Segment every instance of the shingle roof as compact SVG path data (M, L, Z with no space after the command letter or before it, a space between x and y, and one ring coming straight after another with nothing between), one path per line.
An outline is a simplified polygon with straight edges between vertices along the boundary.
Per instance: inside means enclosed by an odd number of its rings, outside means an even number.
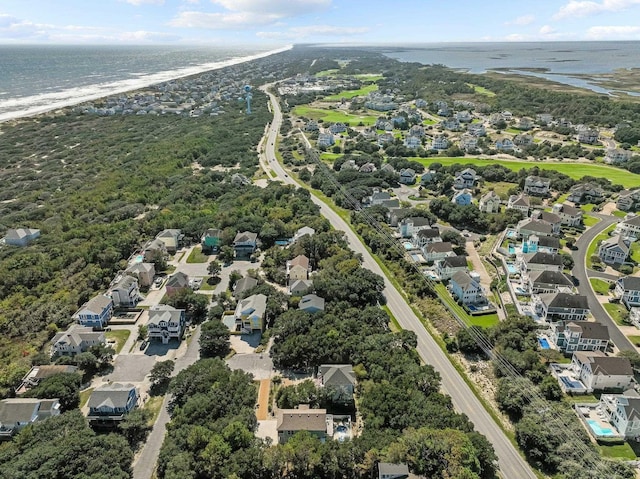
M426 253L441 253L452 252L452 242L435 242L427 245L426 248Z
M570 322L566 324L566 329L577 332L580 332L582 339L590 339L609 340L610 338L607 326L597 322L579 321L581 322Z
M445 267L455 268L458 267L467 267L467 260L466 256L456 256L451 256L446 258L442 260L442 265Z
M640 291L640 277L636 276L626 276L619 279L618 281L624 290L627 291L631 290L636 291Z
M464 290L466 290L473 284L474 280L467 271L458 271L452 276L451 280L457 284Z
M525 229L531 231L539 232L547 234L552 234L553 229L551 224L543 220L526 219L521 221L518 225L519 229Z
M293 259L289 262L290 267L296 266L300 266L304 268L304 269L308 269L309 265L309 258L304 255L299 255Z
M633 376L633 368L628 358L607 356L598 351L594 352L575 352L574 355L582 364L590 363L592 372L595 375L622 375Z
M240 296L244 292L249 290L258 285L257 279L248 276L240 279L236 283L234 289L234 296Z
M234 239L233 243L255 242L257 239L257 233L254 233L246 231L245 232L241 232L237 233Z
M352 365L346 364L338 364L334 365L320 365L318 373L322 378L322 382L324 386L342 386L351 385L355 386L356 380Z
M397 464L381 462L378 464L379 476L386 475L391 475L399 477L403 475L407 475L408 477L409 471L407 464Z
M115 408L125 408L127 404L130 392L130 391L136 387L132 384L111 383L113 384L104 384L94 389L88 401L88 407L94 409L102 407Z
M538 238L538 245L541 246L555 249L559 249L560 247L560 243L559 239L555 237L546 236L542 236Z
M418 231L417 235L418 237L427 238L435 238L440 236L439 229L437 228L432 227L432 228L423 229L419 231Z
M429 226L429 221L427 218L419 217L409 217L402 220L403 224L407 224L409 223L413 224L414 228L416 226Z
M564 293L547 293L540 295L540 299L550 308L578 309L582 309L589 310L587 296Z
M162 321L169 322L175 322L179 323L184 311L165 304L161 304L154 306L149 309L149 315L148 324L158 324Z
M563 266L563 260L561 255L556 253L537 252L535 253L529 253L523 254L523 258L527 264L539 264L544 265Z
M322 298L314 294L309 294L302 297L299 303L299 309L305 310L310 309L317 309L322 311L324 310L325 302L324 298Z
M0 424L7 425L11 425L19 422L23 423L30 422L36 407L40 405L41 401L40 399L32 398L11 398L0 401Z
M640 226L640 215L637 215L623 222L623 224L636 226Z
M627 243L623 239L621 235L617 235L609 238L603 241L600 246L601 248L608 249L618 248L624 253L628 254L630 249Z
M529 274L529 278L533 284L550 284L569 287L574 286L572 282L563 272L555 271L544 270L542 271L534 271Z
M189 286L189 280L186 274L181 272L177 272L168 279L166 285L167 287L180 288L185 288Z
M80 308L82 310L86 310L98 315L102 314L102 313L112 302L111 298L107 297L103 295L97 295L91 299Z
M277 414L277 431L298 431L302 430L311 431L321 431L326 432L327 428L326 421L326 409L280 409Z

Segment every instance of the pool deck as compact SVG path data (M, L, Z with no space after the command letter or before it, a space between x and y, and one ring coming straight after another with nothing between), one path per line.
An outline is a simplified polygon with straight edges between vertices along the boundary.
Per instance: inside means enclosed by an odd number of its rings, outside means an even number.
M596 407L598 403L592 404L586 404L576 404L575 406L578 417L581 419L584 426L588 431L592 437L596 439L601 438L621 438L621 436L613 425L602 415L598 414ZM587 421L593 421L602 429L610 429L613 434L598 435L590 426Z

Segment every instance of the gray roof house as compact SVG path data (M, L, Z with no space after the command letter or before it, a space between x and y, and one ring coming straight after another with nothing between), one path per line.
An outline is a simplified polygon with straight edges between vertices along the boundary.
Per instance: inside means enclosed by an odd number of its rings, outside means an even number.
M92 426L111 425L124 419L125 415L135 408L138 404L139 398L139 393L136 387L132 384L111 383L98 386L91 394L87 404L89 411L87 418Z
M300 299L299 305L299 309L307 312L312 313L320 312L324 311L325 305L325 299L313 294L307 294Z
M567 322L562 321L552 324L553 335L552 340L561 352L571 353L577 351L606 351L610 338L607 327L597 322L579 321L581 322Z
M103 328L108 322L111 319L113 311L113 303L111 298L100 293L99 295L95 296L82 306L74 315L78 322L84 326L87 326L95 328Z
M254 278L248 276L244 277L237 281L234 287L233 294L234 297L237 298L241 297L244 292L249 290L253 288L258 285L258 280Z
M623 264L629 255L630 251L630 242L620 235L616 235L605 240L599 245L597 253L602 261L607 264Z
M125 272L137 278L138 284L142 287L148 287L152 285L154 279L155 273L155 266L153 263L139 262L130 266Z
M56 334L52 340L51 356L73 356L80 353L85 352L92 346L99 344L105 344L106 341L104 332L100 331L94 332L91 327L84 326L77 324L72 324L66 331Z
M163 344L167 344L172 339L177 339L180 343L185 325L185 311L168 305L160 304L151 307L149 310L149 319L147 323L149 339L160 339Z
M563 267L563 259L561 255L556 253L547 253L538 251L534 253L526 253L522 255L523 261L528 271L562 271Z
M417 479L417 476L409 472L407 464L398 464L382 462L378 462L378 479Z
M566 321L584 321L590 312L586 296L573 294L556 292L557 293L544 293L534 297L534 307L539 316L549 322Z
M58 399L17 398L9 398L0 401L0 438L8 439L21 429L29 424L60 414L60 405Z
M278 444L285 444L294 434L300 431L307 431L312 435L318 437L322 442L327 437L328 427L328 421L326 409L309 409L308 405L300 405L298 409L281 409L277 411L277 421L276 425L278 434Z
M573 283L565 274L560 271L550 270L533 270L529 275L529 285L531 293L537 294L558 292L560 289L565 288L569 290L573 287Z
M5 243L9 245L18 246L26 246L30 242L34 240L40 236L40 229L20 228L17 229L7 229L5 236Z
M342 402L346 403L351 401L357 381L352 365L348 364L325 364L319 366L318 373L318 379L322 387L331 389L334 392L332 397L334 402Z
M296 295L308 293L313 289L313 281L309 280L295 280L289 284L289 294Z
M111 289L110 294L115 307L126 308L130 308L135 307L141 298L139 293L138 280L134 277L128 275L124 275Z

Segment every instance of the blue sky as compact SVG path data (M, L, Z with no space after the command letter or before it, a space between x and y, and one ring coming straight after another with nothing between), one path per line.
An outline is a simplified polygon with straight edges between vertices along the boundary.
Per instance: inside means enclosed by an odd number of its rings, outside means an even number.
M538 2L504 0L256 0L3 0L0 4L0 44L46 43L58 44L281 44L312 42L348 43L386 43L479 41L640 40L640 0L543 0Z

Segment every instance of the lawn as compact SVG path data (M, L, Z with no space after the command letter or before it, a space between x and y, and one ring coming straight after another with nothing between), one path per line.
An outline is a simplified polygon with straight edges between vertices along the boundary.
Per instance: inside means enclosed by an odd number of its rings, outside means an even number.
M343 156L341 153L327 153L325 152L320 154L320 159L323 161L328 161L333 162L337 159Z
M384 78L384 76L380 74L357 74L352 76L364 82L376 82Z
M592 212L595 205L593 204L586 204L579 207L585 212Z
M123 329L124 330L116 330L108 331L104 334L107 340L112 339L116 341L115 345L113 347L117 355L121 351L125 343L129 337L131 332Z
M587 268L592 268L591 256L595 255L598 247L598 242L605 240L609 237L609 233L615 229L616 225L613 224L602 232L600 235L596 236L592 242L589 245L586 256L586 262Z
M144 409L149 410L152 414L149 424L151 425L155 424L156 421L161 409L164 398L164 395L160 395L158 396L150 396L144 405Z
M640 335L627 335L627 338L636 346L640 346Z
M620 218L624 218L625 217L627 213L624 211L618 210L616 210L612 212L613 215Z
M600 279L596 278L590 278L589 280L594 291L598 294L604 295L608 295L609 293L609 285L610 283L605 280Z
M626 443L615 445L599 445L600 452L603 457L633 460L637 459L636 455L629 443L625 442Z
M499 320L497 314L493 314L477 316L471 316L459 305L456 302L442 283L438 283L435 288L436 292L441 299L469 326L474 326L489 327L497 324Z
M623 315L627 316L626 315L626 308L621 304L607 303L602 305L604 308L614 321L620 326L626 325L622 321Z
M220 281L220 278L218 278L214 281L209 281L213 279L212 278L211 276L206 276L208 277L204 277L200 288L201 291L214 291Z
M422 124L427 126L429 125L433 125L437 123L437 121L429 118L423 120Z
M593 226L598 223L600 219L590 215L583 215L583 223L585 227L589 227Z
M351 99L358 96L365 96L373 91L377 91L378 86L374 84L368 85L356 90L344 90L337 94L331 95L323 98L322 101L339 101L343 98L347 99Z
M474 89L475 93L476 93L490 97L494 97L496 94L493 92L489 90L484 87L476 85L469 83L466 85Z
M637 263L640 263L640 242L637 241L631 244L630 255L631 259Z
M553 170L565 174L574 179L579 179L586 175L596 177L602 177L610 179L613 184L620 184L627 188L634 187L640 184L640 175L631 173L625 170L607 165L594 164L588 163L578 163L566 161L561 162L557 161L527 161L521 160L487 159L456 157L440 157L425 159L423 158L413 157L409 160L415 160L426 166L436 162L441 164L447 166L457 163L464 165L468 164L472 165L481 166L493 164L501 165L515 171L525 168L537 167L541 169Z
M310 107L305 105L294 107L292 113L297 116L311 118L309 119L322 120L331 123L341 122L347 124L355 126L362 122L364 126L373 126L377 120L377 117L372 115L354 115L341 111Z
M94 389L95 388L89 388L85 390L84 390L79 393L80 397L80 400L78 408L82 409L87 402L90 396Z
M208 260L208 256L202 253L202 251L201 247L195 247L192 251L187 259L187 263L206 263Z
M315 76L320 77L324 77L331 76L336 74L341 70L337 69L331 69L327 70L321 71L315 74Z

